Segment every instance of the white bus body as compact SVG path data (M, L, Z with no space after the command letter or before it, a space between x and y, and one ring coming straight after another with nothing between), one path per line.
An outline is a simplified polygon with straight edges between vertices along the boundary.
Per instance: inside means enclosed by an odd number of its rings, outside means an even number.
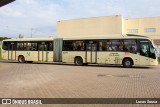
M2 58L6 60L17 60L20 62L33 61L50 62L48 61L57 62L61 62L74 63L77 65L98 64L114 64L123 65L124 67L141 66L154 66L158 64L157 58L157 54L156 54L153 42L149 38L140 36L122 35L124 36L113 37L81 38L42 38L44 39L36 38L28 38L14 39L4 40L2 44Z

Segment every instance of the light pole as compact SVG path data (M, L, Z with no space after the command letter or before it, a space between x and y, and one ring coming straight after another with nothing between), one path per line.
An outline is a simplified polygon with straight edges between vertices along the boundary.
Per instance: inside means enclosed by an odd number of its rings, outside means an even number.
M32 35L33 29L32 27L31 30L31 39L33 35L33 33Z

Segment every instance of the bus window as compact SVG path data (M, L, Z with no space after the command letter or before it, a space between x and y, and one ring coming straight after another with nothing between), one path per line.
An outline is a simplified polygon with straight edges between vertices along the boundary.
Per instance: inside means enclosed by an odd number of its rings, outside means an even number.
M107 40L107 47L106 45L107 51L112 51L113 49L112 50L111 40Z
M38 50L41 51L48 51L48 44L47 43L49 42L40 41L42 42L38 42ZM35 46L36 46L36 44L34 44ZM32 46L32 48L33 48L33 47ZM36 47L35 47L35 48L36 48Z
M32 51L37 51L37 42L28 42L27 50Z
M137 41L135 40L124 40L124 45L123 50L129 52L133 53L137 53Z
M149 57L149 41L145 40L141 40L140 43L140 51L139 49L140 55L144 56Z
M106 50L105 43L104 41L100 41L99 44L99 51L105 51Z
M17 50L17 49L16 46L17 48L17 43L15 42L10 43L12 44L12 50Z
M16 42L7 42L8 50L16 50Z
M150 41L150 58L156 59L155 49Z
M3 42L2 49L4 50L8 50L8 43L7 42Z
M67 41L67 40L63 42L63 51L73 51L73 41Z
M44 45L44 51L48 51L48 49L47 45Z
M22 42L18 42L17 45L17 50L23 50L23 43Z
M103 40L105 41L100 41L99 44L99 51L106 51L107 49L106 50L107 42L108 41Z
M11 42L8 42L8 50L11 50L12 49Z
M39 49L37 50L41 51L44 51L44 49L43 45L39 45Z
M84 51L84 41L74 41L72 45L73 45L73 50L76 51Z
M53 42L49 42L49 51L53 51Z
M37 48L37 44L38 43L34 42L30 45L32 46L32 51L37 51L38 49Z
M115 51L123 51L123 42L120 40L111 40L112 46L112 50Z
M23 50L27 50L27 44L29 43L25 42L24 42L23 46Z
M32 49L30 41L27 46L27 50L31 51Z
M111 41L109 40L101 40L99 43L99 51L111 51L112 49L111 45Z

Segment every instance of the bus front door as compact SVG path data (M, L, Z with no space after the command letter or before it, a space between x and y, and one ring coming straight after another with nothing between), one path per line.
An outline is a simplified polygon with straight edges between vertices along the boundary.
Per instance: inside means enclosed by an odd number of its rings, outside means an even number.
M86 51L87 49L86 54L86 62L89 63L97 63L97 44L95 43L90 43L86 44Z
M16 60L16 44L13 42L9 42L8 45L8 60Z
M140 40L139 45L140 43L140 45L139 49L140 47L139 51L140 55L139 61L140 59L140 65L150 65L150 62L149 53L150 55L149 50L149 41L147 40Z
M38 45L38 61L43 62L47 62L48 60L48 51L47 51L48 49L48 45L44 43L46 42L42 42L42 43Z

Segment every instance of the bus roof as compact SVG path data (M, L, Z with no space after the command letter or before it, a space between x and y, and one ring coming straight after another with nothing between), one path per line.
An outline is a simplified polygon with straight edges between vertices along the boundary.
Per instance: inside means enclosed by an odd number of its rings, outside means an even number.
M16 38L12 39L8 39L2 41L51 41L55 38Z
M89 39L87 40L92 39L149 39L149 40L151 39L145 36L137 35L126 34L128 35L122 34L124 35L102 35L95 37L97 36L93 37L75 37L63 38L63 40L86 40Z
M63 40L82 40L97 39L149 39L149 40L151 39L145 36L138 35L126 34L127 35L124 34L122 35L99 35L98 37L94 36L96 37L86 37L88 36L84 37L85 36L81 37L76 37L78 36L74 37L76 36L73 37L63 38ZM52 38L54 37L50 38L22 38L10 39L2 40L5 41L51 41L57 38Z

